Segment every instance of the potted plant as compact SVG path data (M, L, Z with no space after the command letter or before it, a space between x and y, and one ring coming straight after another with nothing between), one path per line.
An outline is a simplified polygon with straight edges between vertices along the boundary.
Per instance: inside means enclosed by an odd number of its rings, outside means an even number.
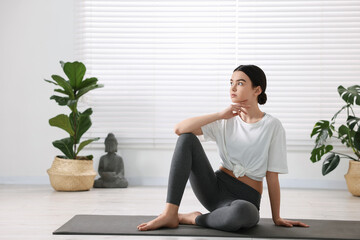
M79 62L66 62L60 61L61 66L69 81L58 75L52 75L52 80L44 80L57 86L53 91L64 94L60 96L54 95L49 98L54 100L61 106L68 106L71 111L69 115L60 114L48 120L50 125L65 130L69 135L69 137L52 142L53 146L59 149L64 155L60 156L56 156L52 164L51 168L47 170L52 187L58 191L78 191L89 190L93 185L96 174L93 167L93 155L83 156L79 156L79 152L87 145L94 141L100 140L97 138L93 138L80 142L81 137L92 125L90 117L93 109L89 108L82 112L77 109L77 105L79 100L83 95L92 90L103 87L103 84L97 84L98 79L93 77L83 80L86 70L85 64Z
M311 133L311 137L316 136L315 145L314 149L312 150L310 160L313 162L317 162L321 160L322 156L328 153L322 165L322 173L324 176L334 170L338 165L341 158L346 158L350 159L348 172L345 176L349 192L356 196L360 196L360 118L356 117L352 107L355 104L360 105L360 85L354 85L346 89L340 85L337 90L340 96L346 103L332 118L331 121L321 120L316 123ZM351 148L355 156L349 156L349 155L332 151L334 147L330 144L326 145L326 140L333 137L338 139L349 148ZM336 117L345 109L347 110L347 119L345 124L343 124L336 130L334 126ZM338 134L333 135L334 132Z

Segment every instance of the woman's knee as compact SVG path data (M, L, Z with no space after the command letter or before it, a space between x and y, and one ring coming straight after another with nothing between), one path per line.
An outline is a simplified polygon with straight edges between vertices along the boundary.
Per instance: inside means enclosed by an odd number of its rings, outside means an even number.
M180 134L179 138L192 138L197 136L193 133L191 132L190 132L186 133L184 133Z
M198 140L197 136L193 133L189 132L190 133L184 133L180 134L180 136L178 138L178 143L188 143L188 142L192 143L194 141Z
M255 205L247 201L243 200L236 200L231 203L232 213L233 219L231 219L233 225L232 227L235 232L241 228L249 228L255 226L259 221L259 212Z

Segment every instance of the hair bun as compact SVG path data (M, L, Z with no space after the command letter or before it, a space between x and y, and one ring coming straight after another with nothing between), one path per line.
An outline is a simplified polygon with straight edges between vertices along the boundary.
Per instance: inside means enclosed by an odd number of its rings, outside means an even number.
M258 97L258 103L262 105L266 103L267 99L267 96L265 92L262 92Z

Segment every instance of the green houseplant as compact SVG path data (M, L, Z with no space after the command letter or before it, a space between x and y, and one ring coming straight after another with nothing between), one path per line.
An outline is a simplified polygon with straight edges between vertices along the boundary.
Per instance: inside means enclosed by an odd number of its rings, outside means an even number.
M337 89L340 96L346 103L339 111L337 111L331 119L331 121L323 120L316 122L311 133L311 137L316 136L314 149L312 150L310 160L314 163L320 161L325 154L329 153L323 162L322 169L322 173L324 176L334 170L338 165L341 158L346 158L350 159L349 164L349 171L345 176L348 188L351 193L356 196L360 196L360 118L356 117L353 108L354 105L360 105L360 85L354 85L347 88L347 89L340 85ZM355 156L351 156L342 153L334 152L332 144L327 144L326 141L330 138L336 138L338 139L349 148L351 148ZM341 125L336 131L334 124L338 115L346 109L347 116L346 123Z
M94 141L100 140L97 138L92 138L81 142L81 137L92 125L90 117L93 109L89 108L82 112L79 111L77 106L80 97L92 90L103 87L102 83L97 85L98 79L94 77L83 79L86 71L85 65L80 62L66 62L60 61L61 66L68 79L68 81L58 75L51 75L52 80L44 80L47 82L53 84L57 87L54 91L62 96L54 95L49 98L56 101L61 106L67 106L71 110L70 115L60 114L50 119L48 124L62 129L68 133L69 137L52 142L53 146L59 149L65 155L61 156L56 156L51 168L48 171L51 184L55 190L64 191L71 191L88 190L92 187L96 174L93 168L93 155L83 156L79 156L79 152L87 145Z

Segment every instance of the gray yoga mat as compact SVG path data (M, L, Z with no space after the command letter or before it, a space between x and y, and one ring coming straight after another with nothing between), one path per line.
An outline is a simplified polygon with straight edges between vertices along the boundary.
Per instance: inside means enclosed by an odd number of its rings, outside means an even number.
M303 239L360 239L360 221L317 220L307 219L297 219L311 226L309 228L297 227L288 228L288 227L275 226L271 218L261 218L258 224L253 228L241 230L235 233L200 227L193 225L179 225L179 227L174 229L166 228L162 228L157 230L147 231L138 231L136 226L144 222L152 220L155 216L109 215L76 215L52 234L86 235L139 235L162 236L191 236L214 237L228 237L251 238L272 238Z

